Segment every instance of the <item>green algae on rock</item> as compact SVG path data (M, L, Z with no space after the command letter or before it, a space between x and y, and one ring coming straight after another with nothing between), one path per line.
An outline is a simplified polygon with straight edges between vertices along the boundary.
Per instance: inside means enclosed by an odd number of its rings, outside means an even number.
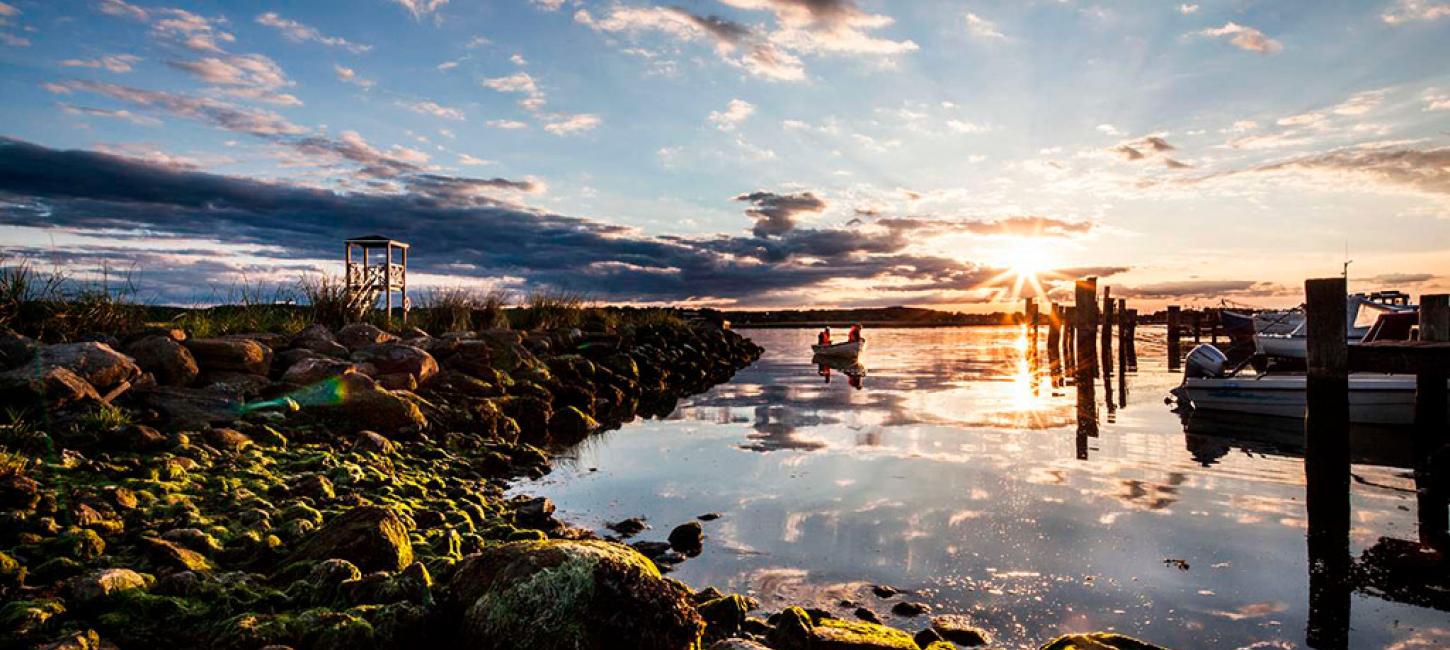
M1124 635L1113 633L1082 633L1061 636L1042 646L1041 650L1166 650L1165 648Z

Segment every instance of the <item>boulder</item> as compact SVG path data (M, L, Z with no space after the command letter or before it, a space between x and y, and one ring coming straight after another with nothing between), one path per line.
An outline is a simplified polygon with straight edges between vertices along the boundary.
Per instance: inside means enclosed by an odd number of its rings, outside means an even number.
M741 638L729 638L716 641L708 647L708 650L771 650L770 648L752 640Z
M1162 647L1120 634L1100 633L1071 634L1058 637L1042 646L1040 650L1166 650Z
M71 372L103 394L126 382L132 382L139 378L142 372L132 359L103 343L95 342L82 342L44 346L40 347L30 362L11 371L7 374L22 373L32 375L40 375L51 368L62 368Z
M26 367L0 374L0 406L24 408L37 405L50 409L57 409L76 404L100 402L101 398L94 387L72 371L57 367L43 368L36 372L30 371Z
M178 544L164 539L147 537L141 539L141 546L153 564L159 568L176 571L206 572L212 569L210 562L201 554Z
M282 383L294 386L305 386L317 383L332 377L359 372L360 368L355 364L338 359L318 357L320 358L309 358L299 361L288 368L281 378Z
M380 386L389 390L397 390L412 391L418 389L418 384L417 380L413 375L406 373L378 374L375 379Z
M229 428L219 427L208 430L203 437L206 443L217 450L229 452L238 452L254 444L251 438L237 430Z
M389 439L375 432L365 430L359 432L352 446L353 452L363 452L384 455L393 455L397 453L397 446Z
M335 488L330 479L320 474L309 474L296 482L292 489L293 494L310 498L319 501L335 498Z
M751 603L741 596L734 594L706 601L697 605L697 610L700 615L707 623L713 634L734 634L740 631L751 608Z
M478 376L493 369L492 360L493 354L491 345L484 341L470 340L458 341L451 354L444 360L444 366L449 369L469 375Z
M926 613L930 611L930 607L926 604L917 602L902 601L896 603L891 610L895 615L906 617L914 617Z
M252 339L217 338L188 340L184 344L192 354L203 371L226 371L239 372L257 375L265 375L269 372L272 356L272 349Z
M378 375L406 374L412 376L416 382L424 382L439 371L438 364L432 355L420 348L401 343L386 343L364 347L355 351L351 356L354 361L368 364L376 368Z
M617 522L607 523L606 527L624 537L631 537L649 528L649 526L645 519L638 517L633 517Z
M775 627L769 634L768 641L772 647L782 650L918 650L918 646L913 636L903 631L877 624L861 621L847 621L824 617L813 620L802 608L791 607L781 613Z
M399 340L397 336L388 333L373 325L366 323L353 323L345 326L337 332L336 340L352 352L365 347Z
M985 631L975 626L970 618L966 616L953 614L936 616L931 619L931 629L935 630L943 639L965 647L972 647L985 645L991 642L990 635Z
M513 541L464 558L450 580L446 605L450 614L461 614L460 645L485 650L495 649L568 650L628 647L643 650L686 650L697 646L705 624L688 601L689 591L674 581L664 580L652 562L625 546L596 540L582 541Z
M399 571L413 562L413 550L406 526L393 510L381 506L359 506L333 518L300 544L288 559L288 564L299 562L318 562L330 559L346 559L364 572L381 571Z
M308 350L323 355L333 357L346 357L349 349L341 343L328 327L321 324L314 324L304 329L292 338L290 348Z
M548 421L548 429L551 435L561 441L572 441L581 440L600 427L598 422L575 406L566 406L552 415Z
M132 570L123 568L110 568L100 570L74 578L67 584L70 598L79 602L86 603L100 600L127 591L147 588L146 580L142 575Z
M674 550L688 554L698 554L702 548L703 542L703 529L699 522L692 521L678 526L672 530L668 537L669 543Z
M199 386L211 390L248 398L256 397L266 391L271 385L271 381L265 375L231 371L208 371L201 374L197 382Z
M155 386L135 393L133 398L137 406L154 410L178 424L203 427L213 422L230 422L236 419L241 412L242 401L238 396L226 392L203 389L167 386Z
M24 365L34 359L40 344L34 340L8 329L0 329L0 371L6 371Z
M152 335L137 340L125 346L125 352L132 357L141 369L152 374L160 385L182 386L189 385L197 378L199 371L198 363L189 350L176 340L168 336Z
M389 431L410 427L422 429L427 426L427 421L417 404L407 398L408 393L387 391L365 375L352 373L339 376L335 380L320 382L295 393L291 396L309 412L351 431L374 429Z

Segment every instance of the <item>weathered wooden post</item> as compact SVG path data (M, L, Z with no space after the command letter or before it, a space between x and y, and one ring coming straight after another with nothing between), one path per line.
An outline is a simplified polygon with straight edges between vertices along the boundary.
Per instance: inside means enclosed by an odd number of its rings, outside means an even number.
M1167 340L1168 366L1170 370L1177 370L1180 366L1182 357L1180 347L1180 307L1176 305L1170 305L1167 309Z
M1102 372L1104 377L1110 377L1112 373L1112 347L1113 327L1115 320L1115 304L1111 296L1111 288L1106 286L1103 291L1102 308L1102 325L1103 329L1101 335Z
M1038 340L1038 307L1034 299L1030 297L1025 299L1025 310L1026 324L1028 329L1027 344L1027 355L1030 362L1035 367L1037 362Z
M1076 341L1076 327L1077 311L1075 307L1063 307L1063 356L1065 373L1075 373L1077 364Z
M1129 329L1127 335L1128 363L1129 368L1137 370L1136 344L1136 329L1138 318L1138 312L1135 308L1127 311L1127 320Z
M1312 647L1345 647L1350 610L1349 566L1350 480L1349 409L1347 324L1345 309L1346 283L1344 278L1310 279L1305 282L1306 299L1307 359L1305 431L1306 508L1308 515L1308 550L1310 574L1310 612L1305 642Z
M1119 320L1118 327L1118 367L1120 376L1127 372L1127 358L1130 336L1129 312L1127 308L1125 299L1117 299L1117 311Z
M1061 323L1060 306L1050 303L1047 338L1047 349L1050 373L1055 379L1061 372Z
M1446 510L1444 479L1430 476L1429 467L1430 456L1450 442L1450 425L1447 421L1447 374L1450 368L1423 365L1417 374L1416 393L1414 410L1416 474L1419 533L1420 541L1444 552L1450 540L1450 514ZM1425 342L1440 343L1450 342L1450 294L1422 295L1420 303L1420 339Z
M1089 278L1075 282L1075 297L1077 317L1076 334L1076 362L1077 366L1076 377L1078 382L1090 382L1098 376L1096 345L1096 330L1099 319L1096 304L1096 278Z
M1191 312L1191 318L1193 329L1193 340L1195 344L1201 343L1202 336L1203 314L1203 310L1199 309Z

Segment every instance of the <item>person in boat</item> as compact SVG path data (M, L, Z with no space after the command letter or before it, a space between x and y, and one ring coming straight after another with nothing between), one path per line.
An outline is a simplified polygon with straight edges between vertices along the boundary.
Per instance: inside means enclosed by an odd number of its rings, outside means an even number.
M858 322L857 324L853 324L849 331L848 337L848 341L853 343L861 341L861 331L862 327Z
M818 344L822 346L827 346L831 345L831 335L829 326L826 326L818 335Z

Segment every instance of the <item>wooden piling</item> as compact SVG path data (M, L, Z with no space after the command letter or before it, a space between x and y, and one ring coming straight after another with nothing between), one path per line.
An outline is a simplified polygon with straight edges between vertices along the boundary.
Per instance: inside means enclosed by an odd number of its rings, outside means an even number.
M1026 324L1028 329L1027 342L1027 357L1035 367L1038 356L1038 307L1034 299L1029 297L1025 299L1025 311Z
M1102 309L1102 325L1103 329L1101 335L1102 372L1104 377L1111 377L1113 365L1112 347L1113 339L1113 327L1115 323L1115 304L1111 296L1111 288L1106 286L1103 290Z
M1061 323L1060 306L1050 303L1049 308L1048 329L1046 343L1050 374L1055 378L1061 374Z
M1196 310L1191 313L1191 320L1193 328L1193 340L1195 344L1201 343L1202 339L1203 311L1201 310Z
M1077 366L1076 375L1077 381L1091 381L1098 376L1096 352L1096 330L1099 320L1096 302L1096 277L1077 281L1075 288L1076 316L1077 314L1075 359Z
M1064 373L1076 373L1076 324L1077 312L1075 307L1063 307L1063 330L1062 337Z
M1129 314L1125 299L1118 299L1117 303L1118 325L1118 368L1120 376L1126 374L1130 331Z
M1349 361L1345 307L1346 281L1342 278L1308 279L1305 284L1306 299L1307 359L1305 433L1305 498L1308 515L1308 537L1311 613L1305 641L1312 647L1344 647L1350 603L1347 575L1349 566L1350 480L1348 385Z
M1419 534L1421 542L1444 551L1450 540L1450 514L1446 511L1443 479L1435 481L1428 467L1430 456L1450 442L1450 426L1447 422L1447 367L1424 367L1417 373L1416 394L1414 412L1416 473L1417 485L1422 486L1417 491ZM1424 342L1441 343L1450 342L1450 294L1422 295L1420 303L1420 340Z
M1182 358L1180 347L1180 307L1176 305L1170 305L1167 309L1167 340L1168 366L1170 370L1177 370L1180 366Z

